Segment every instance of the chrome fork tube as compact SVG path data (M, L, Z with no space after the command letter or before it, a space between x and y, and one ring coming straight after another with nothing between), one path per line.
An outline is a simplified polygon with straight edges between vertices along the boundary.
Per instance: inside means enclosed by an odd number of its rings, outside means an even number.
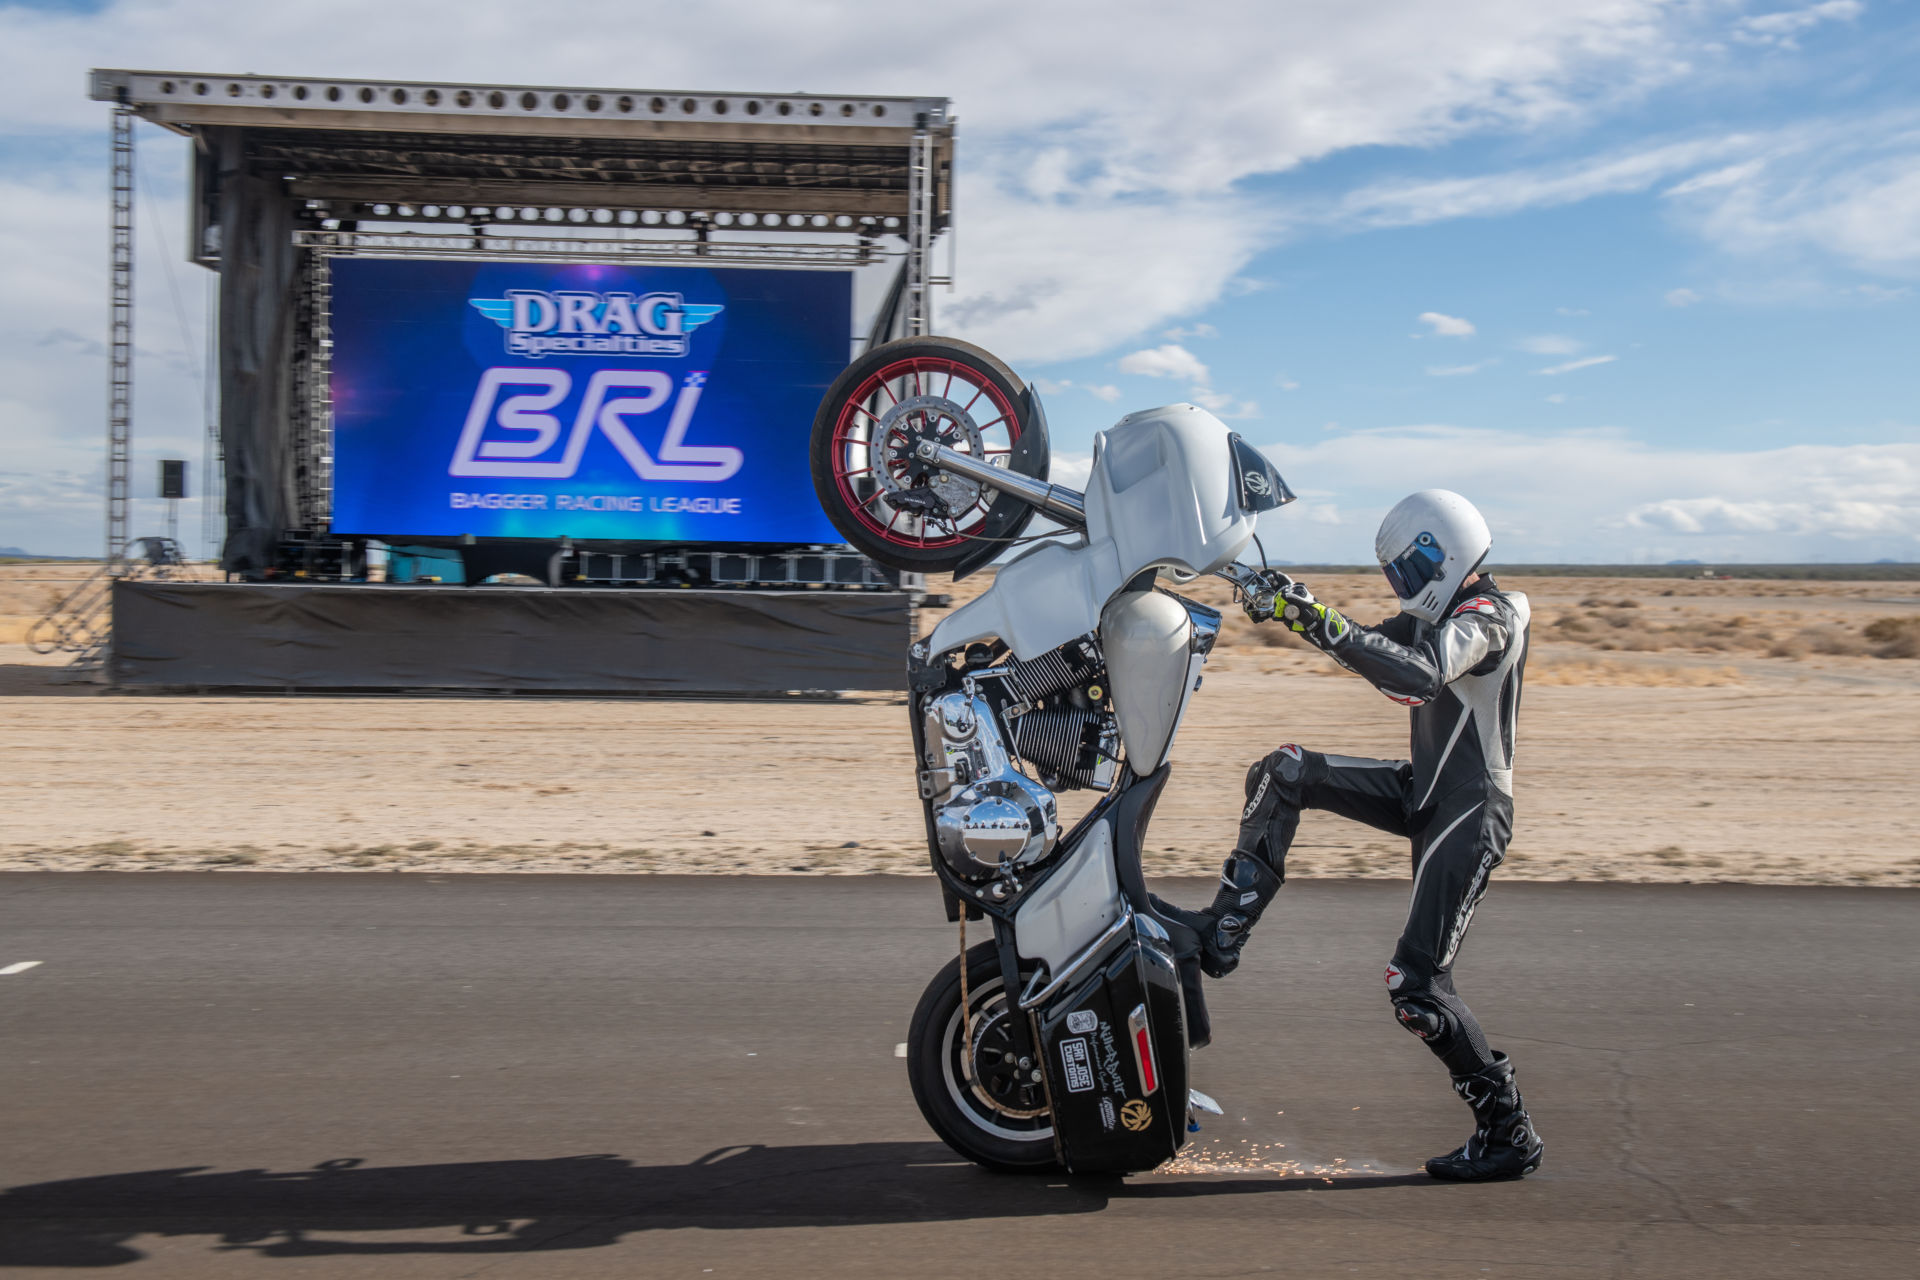
M1084 494L994 466L972 456L931 441L921 441L914 451L919 460L935 465L948 472L1022 499L1053 519L1077 529L1084 529L1086 524Z

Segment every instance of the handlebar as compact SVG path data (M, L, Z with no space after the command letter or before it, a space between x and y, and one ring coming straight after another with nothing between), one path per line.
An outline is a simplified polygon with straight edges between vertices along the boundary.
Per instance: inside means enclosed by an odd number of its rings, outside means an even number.
M1233 583L1237 594L1253 611L1272 614L1274 601L1281 591L1295 582L1290 576L1280 570L1268 568L1258 569L1235 562L1214 571L1214 575Z

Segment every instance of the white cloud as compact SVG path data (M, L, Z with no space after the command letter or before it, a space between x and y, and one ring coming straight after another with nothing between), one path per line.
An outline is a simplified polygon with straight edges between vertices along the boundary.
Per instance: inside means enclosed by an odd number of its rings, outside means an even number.
M1452 377L1472 375L1497 362L1497 360L1487 360L1471 364L1456 366L1428 366L1424 371L1429 377Z
M1188 392L1193 403L1212 412L1224 420L1255 418L1259 416L1259 406L1256 402L1240 400L1229 394L1216 391L1204 385L1194 385Z
M1614 355L1602 355L1578 359L1561 364L1537 370L1537 375L1556 376L1582 369L1606 364L1617 361L1618 357Z
M1852 21L1862 14L1865 6L1857 0L1824 0L1799 9L1745 17L1735 23L1733 39L1745 43L1772 45L1787 49L1798 48L1796 36L1822 23L1830 21Z
M1290 519L1288 507L1262 521L1262 535L1271 556L1299 561L1364 560L1375 524L1394 501L1417 488L1439 486L1461 491L1481 506L1494 530L1496 561L1622 562L1692 558L1766 562L1823 558L1855 561L1920 557L1920 443L1835 446L1808 445L1750 452L1659 448L1608 431L1533 435L1445 426L1407 426L1301 438L1263 446L1296 489L1313 491L1342 516L1337 526Z
M1545 402L1556 405L1565 403L1569 397L1564 393L1554 393L1544 397Z
M1582 349L1584 344L1577 340L1563 335L1547 334L1527 337L1520 340L1516 345L1521 350L1540 355L1565 355L1572 354Z
M1300 382L1283 373L1275 376L1275 385L1284 391L1295 391L1300 389Z
M1077 383L1070 379L1056 380L1036 376L1032 381L1033 386L1045 396L1055 396L1077 388L1102 401L1110 403L1116 401L1122 393L1118 387L1106 384L1091 384Z
M1210 381L1210 370L1184 347L1173 342L1156 348L1139 350L1122 357L1117 364L1122 373L1153 377L1173 378L1203 383Z
M1211 339L1219 337L1219 331L1215 326L1203 322L1187 327L1176 327L1166 330L1162 336L1174 342L1182 342L1190 338L1197 339Z
M1417 316L1417 322L1427 324L1434 336L1453 337L1468 337L1474 335L1476 331L1475 326L1466 319L1428 310Z
M1682 308L1704 301L1702 295L1690 288L1681 287L1667 291L1663 296L1665 303L1671 307Z

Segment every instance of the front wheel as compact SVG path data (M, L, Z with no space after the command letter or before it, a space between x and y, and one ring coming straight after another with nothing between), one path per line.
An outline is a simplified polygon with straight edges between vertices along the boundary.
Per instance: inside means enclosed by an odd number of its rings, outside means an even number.
M1010 1032L1010 1019L1025 1016L1011 1009L1002 977L997 946L989 941L967 951L968 1004L972 1012L970 1033L961 1012L960 959L951 960L927 987L912 1018L908 1041L908 1076L917 1105L938 1136L961 1155L984 1166L1015 1172L1057 1169L1051 1114L1044 1083L1036 1079L1041 1064L1029 1058L1023 1065Z
M1032 396L1011 369L983 349L949 337L917 337L892 341L862 355L831 384L816 413L810 445L810 465L817 496L832 523L855 549L879 563L904 572L948 573L985 548L1001 549L1018 537L1035 512L1026 502L923 462L914 451L922 442L932 442L1035 479L1046 479L1048 463L1045 427Z

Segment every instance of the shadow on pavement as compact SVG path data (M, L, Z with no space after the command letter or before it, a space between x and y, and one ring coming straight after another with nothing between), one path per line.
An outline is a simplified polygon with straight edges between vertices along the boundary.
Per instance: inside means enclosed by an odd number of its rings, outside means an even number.
M685 1165L638 1166L613 1155L368 1168L358 1159L336 1159L303 1171L164 1169L17 1186L0 1194L0 1267L103 1267L135 1262L146 1256L128 1243L141 1235L216 1237L223 1247L250 1249L265 1258L409 1254L485 1255L605 1247L629 1233L666 1228L732 1229L912 1223L1093 1213L1113 1200L1432 1183L1424 1177L1125 1182L1116 1178L998 1175L976 1168L937 1143L873 1143L790 1147L740 1146L721 1148ZM379 1240L315 1239L314 1233L413 1233Z

